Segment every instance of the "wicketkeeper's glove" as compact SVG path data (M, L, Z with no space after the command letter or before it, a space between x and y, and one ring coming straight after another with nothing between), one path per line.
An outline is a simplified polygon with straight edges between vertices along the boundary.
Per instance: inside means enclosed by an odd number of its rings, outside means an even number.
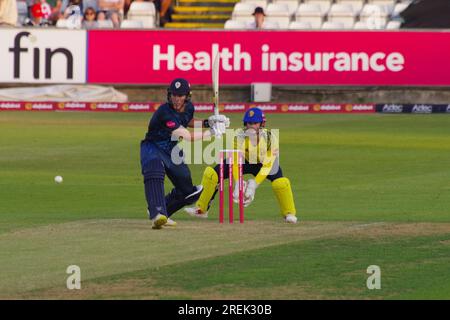
M249 206L254 199L256 190L258 186L258 185L254 179L249 179L246 186L244 196L244 207L245 207Z
M233 195L233 199L235 203L239 203L239 185L238 181L236 181L234 186ZM247 183L244 179L243 184L243 192L244 194L247 184Z

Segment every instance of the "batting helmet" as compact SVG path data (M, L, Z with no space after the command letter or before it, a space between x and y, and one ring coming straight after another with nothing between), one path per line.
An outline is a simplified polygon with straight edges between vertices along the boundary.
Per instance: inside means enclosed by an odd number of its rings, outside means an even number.
M172 104L171 96L173 95L182 96L186 96L186 102L189 102L191 97L190 85L188 81L186 79L180 78L175 78L171 83L168 89L167 90L167 101L171 106Z
M177 78L172 81L168 89L168 93L169 93L173 95L178 95L183 96L181 95L186 95L186 96L190 94L190 85L188 81L182 78Z
M244 124L244 126L246 126L248 122L259 123L261 123L261 126L265 126L266 119L264 114L262 110L260 109L255 107L248 110L247 111L244 116L243 120Z

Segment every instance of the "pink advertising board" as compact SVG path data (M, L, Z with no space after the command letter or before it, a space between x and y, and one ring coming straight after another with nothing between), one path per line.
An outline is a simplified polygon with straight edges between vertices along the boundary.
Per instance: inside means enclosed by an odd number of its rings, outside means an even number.
M194 85L211 84L211 71L212 59L218 51L221 56L220 85L248 85L254 82L269 82L275 85L351 85L446 86L450 85L450 32L436 32L372 31L368 32L350 31L307 32L303 31L164 31L94 30L88 32L88 73L87 82L94 84L166 84L176 77L185 77Z

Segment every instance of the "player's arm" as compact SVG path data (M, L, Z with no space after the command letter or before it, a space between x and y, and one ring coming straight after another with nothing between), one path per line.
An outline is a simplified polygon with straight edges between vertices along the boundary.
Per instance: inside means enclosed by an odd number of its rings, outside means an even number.
M260 148L266 150L266 154L262 158L262 166L259 172L255 178L255 180L258 185L261 184L272 171L275 164L277 160L279 151L279 143L278 138L276 135L269 131L266 139L261 140L260 144Z
M272 152L271 150L268 150L265 158L262 164L262 166L255 178L255 182L259 185L263 182L270 173L274 165L276 158L276 157Z
M211 132L210 130L202 131L197 131L191 132L184 127L180 126L172 132L172 136L176 138L176 139L183 138L184 140L191 141L206 139L211 137Z
M239 167L238 165L241 160L244 165L245 161L245 151L246 153L245 146L245 133L242 131L238 131L235 137L234 138L233 145L233 149L235 150L239 150L240 154L236 153L238 152L233 152L233 177L235 181L238 181L239 173L238 175ZM241 156L243 157L240 159L238 158Z
M249 179L246 184L244 194L244 206L246 207L251 204L254 199L256 191L258 187L266 178L270 173L273 167L277 157L272 154L270 150L268 150L265 160L262 164L262 167L254 179Z
M230 119L227 117L223 115L213 115L206 119L197 119L193 118L188 124L188 127L194 128L196 124L198 127L205 128L209 128L213 127L216 123L223 123L223 124L227 129L230 125Z
M262 166L260 170L254 179L250 179L248 180L244 196L244 206L248 206L254 200L256 190L258 187L266 178L272 171L275 163L278 163L278 139L274 139L274 138L269 132L267 144L261 143L260 141L260 148L267 150L266 154L261 158Z
M188 124L189 129L190 128L193 128L197 126L198 127L205 128L209 128L208 120L198 119L193 118Z

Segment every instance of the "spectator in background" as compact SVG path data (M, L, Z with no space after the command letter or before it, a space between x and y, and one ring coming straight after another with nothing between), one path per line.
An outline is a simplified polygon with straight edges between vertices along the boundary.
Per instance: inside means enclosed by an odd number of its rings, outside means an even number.
M50 4L45 0L35 0L31 7L30 11L30 15L31 19L26 19L24 25L29 26L49 26L52 22L52 16L53 10Z
M124 0L124 16L126 17L132 2L135 2L132 0ZM145 0L143 1L147 1L149 0Z
M25 0L27 4L28 10L28 17L31 18L32 18L32 13L31 11L33 4L34 6L35 0Z
M70 0L63 14L63 18L67 19L70 16L75 14L79 14L81 16L82 9L81 6L81 0Z
M81 7L81 0L70 0L69 4L65 11L64 10L63 18L66 19L67 23L66 24L67 28L74 29L80 29L82 25L82 19L83 19Z
M42 15L43 20L46 22L48 22L52 13L52 6L46 1L48 0L40 0Z
M104 12L106 19L110 19L112 22L114 27L116 28L120 27L121 20L123 19L124 9L124 0L99 0L98 4L99 10L99 11Z
M51 13L48 18L51 24L55 24L58 19L62 18L63 13L68 4L66 0L65 1L61 0L47 0L47 2L51 7Z
M400 28L450 28L450 0L423 0L419 1L415 0L405 10L400 13L400 17L404 20Z
M96 20L99 21L103 21L108 20L106 16L105 11L98 11L97 13ZM96 24L99 25L99 23Z
M18 12L17 7L16 0L1 0L0 3L0 26L16 26L18 18Z
M82 0L82 7L83 11L90 7L94 9L95 12L99 11L98 10L98 0Z
M41 24L43 16L43 14L41 10L41 6L38 0L31 7L31 13L30 11L31 18L26 25L31 26L38 26Z
M127 15L131 5L131 3L136 2L153 2L156 11L159 15L160 19L160 26L165 26L163 25L167 22L171 22L172 20L173 9L172 6L172 0L125 0L124 10L125 14L126 15Z
M48 0L44 1L36 0L22 0L27 3L28 11L28 17L32 19L33 19L33 15L32 8L36 3L41 3L41 8L43 17L42 18L46 20L56 22L59 18L62 12L62 7L64 2L68 2L68 0ZM35 10L37 10L36 8L35 6Z
M173 11L172 6L172 0L153 0L156 9L159 13L160 19L160 26L163 27L166 22L171 22L172 20L172 15Z
M262 7L256 7L254 11L253 15L255 19L254 21L249 23L248 26L249 29L262 29L264 28L265 20L265 15L264 11Z
M85 29L91 29L96 28L98 27L97 20L97 15L95 9L91 7L88 7L85 11L83 17L82 27Z

